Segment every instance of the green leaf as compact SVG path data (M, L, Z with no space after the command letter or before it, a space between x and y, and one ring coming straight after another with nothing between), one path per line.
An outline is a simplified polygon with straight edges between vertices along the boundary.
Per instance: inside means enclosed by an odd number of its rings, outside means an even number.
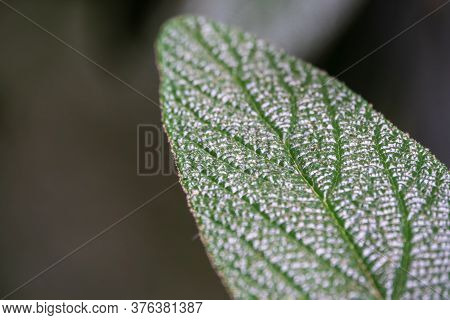
M449 213L449 172L430 152L396 128L359 96L350 91L346 86L317 69L288 55L251 35L202 18L180 17L169 21L161 32L157 45L161 78L161 99L163 107L163 119L176 159L181 181L212 262L234 298L284 298L317 299L446 298L449 293L450 250Z

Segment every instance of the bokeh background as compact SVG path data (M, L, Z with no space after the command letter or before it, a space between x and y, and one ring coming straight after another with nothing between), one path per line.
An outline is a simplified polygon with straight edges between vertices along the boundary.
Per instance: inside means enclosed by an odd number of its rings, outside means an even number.
M1 0L0 5L0 149L0 296L4 296L70 251L175 181L177 176L136 176L136 128L138 124L160 124L160 109L66 47L6 6L6 2L153 100L158 101L158 76L154 58L153 44L159 28L166 19L181 13L201 14L242 27L270 40L295 55L319 66L332 74L338 73L445 2L436 0L373 1L367 0L190 0L180 1L132 0ZM153 202L126 221L11 296L16 299L214 299L229 297L209 264L181 189L177 187ZM450 164L449 142L450 95L450 4L342 75L340 79L371 102L395 124L431 150L446 166Z

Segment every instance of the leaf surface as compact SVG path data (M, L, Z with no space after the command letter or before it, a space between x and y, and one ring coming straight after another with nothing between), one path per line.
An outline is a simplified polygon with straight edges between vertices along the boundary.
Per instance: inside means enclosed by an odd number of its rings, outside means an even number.
M310 65L292 57L247 33L202 18L182 17L170 20L162 30L157 45L161 79L161 98L163 109L163 121L175 155L181 181L212 263L235 298L362 299L410 299L447 298L449 293L450 250L449 215L449 171L430 152L392 125L369 104L338 81Z

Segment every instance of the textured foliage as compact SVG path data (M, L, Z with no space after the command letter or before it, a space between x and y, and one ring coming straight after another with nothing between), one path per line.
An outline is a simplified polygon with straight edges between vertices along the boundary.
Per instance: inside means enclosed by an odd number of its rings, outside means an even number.
M276 49L253 36L201 18L183 17L170 20L162 30L157 46L161 75L161 95L164 123L174 151L182 183L212 261L233 296L240 298L446 298L449 292L450 250L449 217L449 172L428 151L392 125L359 96L323 72Z

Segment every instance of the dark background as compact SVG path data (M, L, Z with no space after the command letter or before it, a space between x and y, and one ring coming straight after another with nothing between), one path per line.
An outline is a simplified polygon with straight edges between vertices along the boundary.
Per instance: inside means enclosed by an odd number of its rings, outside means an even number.
M60 43L0 2L0 144L2 149L0 184L0 297L5 295L175 181L177 176L136 176L136 128L138 124L160 124L160 109ZM207 14L253 31L288 49L292 53L319 66L332 74L338 73L446 1L375 1L321 0L312 19L302 18L302 9L281 11L296 1L229 1L236 5L228 11L216 5L221 1L165 1L129 0L117 1L9 0L8 3L152 99L158 101L158 76L154 61L153 44L160 25L168 18L182 12ZM209 264L181 190L178 186L153 202L126 221L11 296L16 299L190 299L227 298L227 294ZM450 4L340 77L351 88L363 96L396 125L427 147L448 166L450 162L448 125L450 116ZM247 12L252 13L252 19L246 17Z

